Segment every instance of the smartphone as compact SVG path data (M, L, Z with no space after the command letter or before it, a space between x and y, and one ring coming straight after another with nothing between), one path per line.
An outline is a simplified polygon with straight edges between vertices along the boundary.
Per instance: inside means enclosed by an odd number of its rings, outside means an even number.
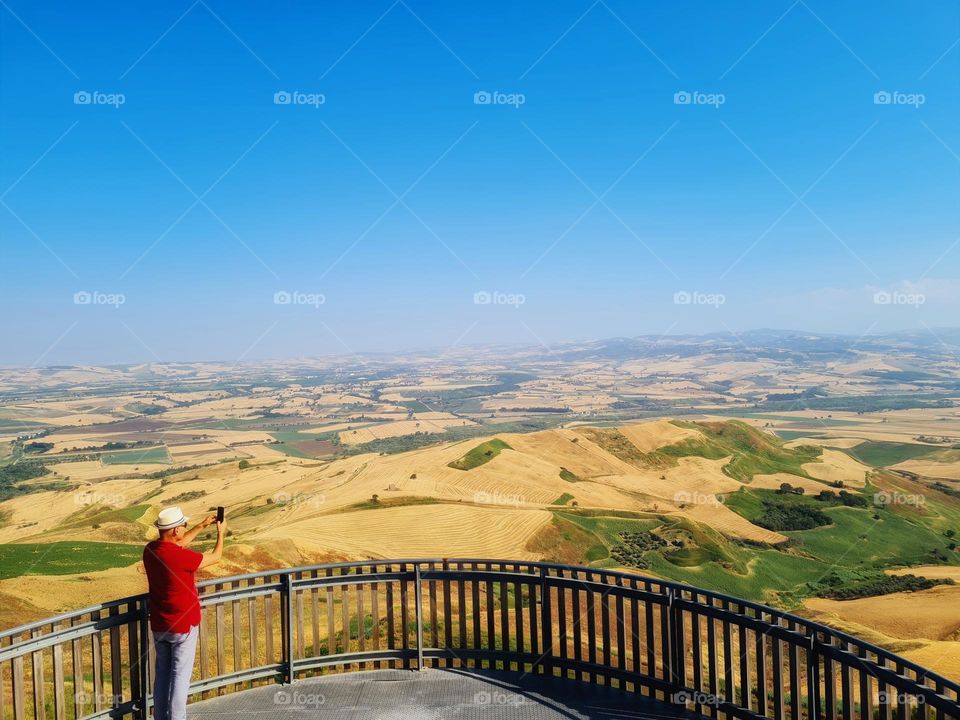
M225 512L225 508L222 506L217 506L217 513L216 517L218 523L222 523L224 520Z

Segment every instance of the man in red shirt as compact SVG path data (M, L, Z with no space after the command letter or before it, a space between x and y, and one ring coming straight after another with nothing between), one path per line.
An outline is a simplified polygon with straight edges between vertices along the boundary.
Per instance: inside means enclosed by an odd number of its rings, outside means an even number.
M226 522L217 523L217 541L214 549L206 554L191 550L187 547L201 531L216 521L216 516L209 516L187 531L187 519L178 506L162 509L155 523L161 537L145 546L143 557L149 587L150 624L153 632L156 655L154 695L154 720L185 720L190 679L193 669L201 612L194 574L199 569L213 564L221 560Z

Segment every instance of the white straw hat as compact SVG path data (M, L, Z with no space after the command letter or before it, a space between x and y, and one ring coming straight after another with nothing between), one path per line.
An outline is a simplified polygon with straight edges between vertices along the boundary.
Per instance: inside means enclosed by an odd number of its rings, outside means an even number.
M186 524L188 519L183 513L180 507L175 506L162 509L159 513L158 517L154 524L159 530L171 529Z

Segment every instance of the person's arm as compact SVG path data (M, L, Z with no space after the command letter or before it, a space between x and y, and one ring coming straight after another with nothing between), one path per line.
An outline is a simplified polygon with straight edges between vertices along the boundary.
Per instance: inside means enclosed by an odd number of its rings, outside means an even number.
M203 553L203 557L198 568L203 568L215 564L221 560L223 548L223 543L226 531L226 520L222 522L217 522L217 528L218 534L216 544L213 550L208 552Z
M192 528L186 531L181 539L179 544L183 547L189 547L189 546L200 532L215 522L216 522L216 515L212 515L205 518Z

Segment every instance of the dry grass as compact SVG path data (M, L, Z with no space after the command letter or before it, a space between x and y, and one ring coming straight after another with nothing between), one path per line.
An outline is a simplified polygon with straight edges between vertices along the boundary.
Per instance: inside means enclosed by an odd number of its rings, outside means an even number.
M960 567L956 566L930 565L925 566L918 566L885 571L890 575L906 575L910 574L931 579L952 579L960 584Z
M802 468L814 478L828 482L842 482L846 485L854 487L864 487L866 474L871 469L840 450L825 448L819 462L805 463Z
M313 550L339 552L354 558L451 557L479 557L533 559L537 555L522 548L552 516L548 511L450 505L414 505L329 515L265 531L257 539L289 538L299 545Z
M804 601L807 607L817 612L849 622L866 626L892 638L904 640L922 639L931 640L954 640L960 630L960 615L956 611L957 603L960 603L960 586L946 585L911 593L894 593L882 596L843 601L815 598Z
M667 420L658 420L649 422L627 425L619 428L621 433L642 452L648 453L667 445L675 444L687 439L702 437L701 433L692 429L680 427Z

